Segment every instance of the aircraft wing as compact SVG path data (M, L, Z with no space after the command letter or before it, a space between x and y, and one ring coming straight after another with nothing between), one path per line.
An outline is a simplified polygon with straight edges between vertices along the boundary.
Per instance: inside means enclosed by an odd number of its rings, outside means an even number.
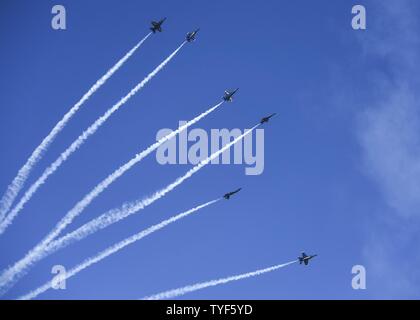
M308 265L309 260L308 262L308 260L304 260L304 264L307 265Z

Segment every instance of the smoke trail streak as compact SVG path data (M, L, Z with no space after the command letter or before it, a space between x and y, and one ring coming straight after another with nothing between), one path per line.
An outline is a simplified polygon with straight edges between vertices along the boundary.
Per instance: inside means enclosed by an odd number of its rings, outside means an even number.
M150 296L145 297L141 300L150 300L171 299L182 295L209 287L225 284L229 282L236 281L244 279L261 275L266 273L271 272L289 265L297 262L297 260L286 263L274 266L268 268L262 269L256 271L224 278L209 281L195 284L167 291Z
M174 189L198 171L247 135L257 128L261 124L257 124L253 128L249 129L219 150L215 152L191 169L185 174L177 179L166 187L156 192L151 196L144 199L123 204L120 208L113 209L90 221L80 227L74 231L60 238L54 242L57 248L50 246L44 241L38 245L12 266L0 274L0 295L7 291L16 281L26 273L29 268L43 256L44 252L50 250L55 251L75 241L80 240L91 234L119 221L143 209L162 197ZM48 247L48 250L44 250Z
M184 125L173 131L150 146L146 149L139 153L129 161L120 167L101 182L90 192L69 211L57 225L55 230L51 232L50 241L57 237L61 232L68 225L101 193L111 184L120 177L127 171L144 158L155 150L164 143L174 137L179 133L185 130L190 126L194 124L218 108L223 102L223 101L212 107Z
M58 224L59 227L54 232L56 238L66 226L72 222L84 209L112 183L132 167L164 143L197 122L214 111L224 103L222 101L185 124L162 138L138 154L125 164L120 167L102 181L90 192L70 210ZM42 254L37 257L37 261L51 254L61 248L71 243L67 240L74 240L72 232L64 237L60 238L59 241L52 241L47 247Z
M145 208L164 196L181 184L218 156L251 132L260 125L258 124L222 148L214 153L191 169L185 174L177 179L172 183L147 198L123 204L120 208L113 209L86 223L77 229L50 243L46 251L56 251L67 246L72 243L83 239L91 234L107 227Z
M107 119L141 89L170 61L185 44L185 40L180 46L146 77L138 84L125 96L120 99L114 106L107 110L105 114L99 118L74 141L43 173L33 185L31 186L18 203L9 213L0 225L0 235L4 232L18 214L23 208L25 204L29 201L41 185L43 185L49 176L55 172L69 156L73 153L92 135L105 123ZM51 236L48 236L46 242L50 241Z
M142 231L117 243L109 247L98 254L94 256L89 258L66 273L65 277L66 281L69 278L74 276L81 271L111 255L131 244L169 225L198 211L221 200L220 198L219 198L196 207L165 220ZM36 297L40 294L46 291L52 287L52 279L45 284L38 288L19 298L19 300L27 300L32 299Z
M38 145L26 162L20 169L17 175L8 187L0 202L0 222L2 221L10 208L19 192L24 185L32 169L42 157L43 155L60 131L63 130L67 123L86 101L125 63L146 40L153 33L149 33L128 52L110 69L98 80L65 115L55 126L52 130L43 140L40 145Z

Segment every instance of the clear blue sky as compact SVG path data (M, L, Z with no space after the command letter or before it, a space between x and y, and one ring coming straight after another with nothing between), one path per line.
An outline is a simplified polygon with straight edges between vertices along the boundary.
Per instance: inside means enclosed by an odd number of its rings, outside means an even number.
M157 131L163 128L175 128L180 120L188 120L219 101L224 89L240 87L236 100L196 125L201 128L248 128L268 113L277 112L278 116L265 127L265 170L261 176L245 176L243 165L213 165L205 168L177 189L142 212L63 250L39 263L4 298L14 298L42 284L49 278L52 265L61 264L69 268L113 243L164 219L241 186L244 190L230 201L220 202L133 245L70 279L64 291L51 290L39 297L47 299L134 299L171 288L254 270L295 259L302 250L320 254L309 267L294 265L260 277L200 291L184 296L190 299L318 299L415 298L420 292L419 254L420 160L418 94L419 45L417 37L419 5L413 1L389 1L392 6L376 1L362 1L367 10L367 31L354 31L351 27L351 11L354 1L181 1L59 1L67 8L67 31L55 31L50 26L52 1L2 1L0 13L0 188L2 193L32 151L62 116L103 73L148 32L149 21L167 16L163 32L152 36L134 56L88 102L59 136L30 177L29 184L92 122L136 84L182 42L187 31L201 27L196 43L185 46L174 60L105 124L38 192L0 240L0 269L10 265L35 245L78 200L108 174L154 141ZM160 166L153 154L112 185L70 226L71 230L107 210L154 192L185 172L191 165ZM358 264L365 265L367 273L367 289L355 291L351 286L351 267Z

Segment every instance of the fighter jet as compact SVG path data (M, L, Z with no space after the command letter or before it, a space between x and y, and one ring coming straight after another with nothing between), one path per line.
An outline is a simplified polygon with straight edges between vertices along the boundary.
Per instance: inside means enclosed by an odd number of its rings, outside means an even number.
M277 114L275 113L274 113L269 116L265 117L261 119L260 124L263 124L269 121L269 119L273 117L273 116Z
M302 265L302 261L305 265L308 265L310 259L311 259L317 256L317 254L308 256L309 255L307 255L303 252L302 251L302 256L300 257L298 257L300 265L301 263Z
M242 188L240 188L236 190L231 192L226 193L223 197L228 200L229 200L231 196L239 192Z
M232 102L233 100L233 95L237 92L239 88L235 89L235 90L231 92L227 91L224 92L223 100L227 102Z
M161 26L166 19L166 17L161 20L159 21L158 22L154 21L151 22L152 26L150 29L153 33L156 33L158 30L158 32L162 32L162 30Z
M200 29L199 28L195 30L195 31L187 33L186 38L187 41L190 42L194 41L196 36L196 35Z

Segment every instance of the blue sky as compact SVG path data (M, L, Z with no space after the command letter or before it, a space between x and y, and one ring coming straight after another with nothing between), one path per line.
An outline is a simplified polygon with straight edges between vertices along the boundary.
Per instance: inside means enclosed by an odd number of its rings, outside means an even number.
M70 268L85 258L128 236L168 217L215 198L239 186L245 188L233 200L218 203L133 245L70 279L64 291L49 290L40 299L133 299L180 286L253 270L292 260L303 250L320 254L308 268L294 265L260 277L192 293L184 297L192 299L343 299L418 298L420 283L418 243L420 173L418 87L417 76L419 44L415 32L418 28L418 5L413 1L391 1L386 5L376 1L362 1L367 10L367 31L354 31L350 25L353 1L225 1L165 1L156 2L136 1L61 1L67 11L67 31L55 31L50 27L52 1L2 1L0 13L0 89L0 189L4 190L32 151L62 116L101 75L147 33L150 20L168 16L163 33L152 36L134 56L92 97L58 137L30 177L29 184L89 125L124 95L183 41L186 32L201 27L197 42L187 46L140 92L125 105L41 188L0 240L0 269L5 268L31 249L79 199L111 172L154 141L157 132L163 128L175 128L180 120L190 119L216 103L226 88L240 87L236 100L198 123L198 128L249 128L263 116L277 111L278 116L265 127L265 170L261 176L245 176L243 165L214 165L206 167L177 189L142 212L61 251L37 264L4 298L14 298L42 284L51 277L51 266L61 264ZM154 156L150 156L106 190L68 229L72 230L98 215L125 202L151 194L187 171L192 165L159 165ZM352 290L351 267L360 264L367 268L367 290Z

